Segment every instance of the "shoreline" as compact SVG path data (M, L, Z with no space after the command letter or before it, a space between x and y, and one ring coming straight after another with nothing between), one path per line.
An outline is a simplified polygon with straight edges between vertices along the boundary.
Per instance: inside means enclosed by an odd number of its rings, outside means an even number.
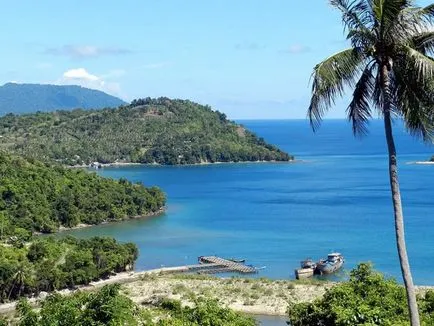
M434 165L434 162L432 161L417 161L415 162L408 162L407 164L423 165Z
M71 165L66 165L67 168L86 168L97 169L107 167L117 167L140 166L153 166L164 167L169 166L174 167L193 166L210 165L233 164L259 164L272 163L287 164L300 163L304 163L307 161L294 159L293 160L283 161L278 161L274 160L266 161L265 160L259 161L240 161L236 162L234 161L224 162L220 161L214 162L203 162L197 163L179 164L167 165L169 164L151 163L122 162L104 163L98 163L98 167L92 166L89 164L77 165L69 166Z
M51 234L61 233L62 232L73 230L93 227L110 224L119 223L131 220L140 219L145 219L159 216L165 213L166 209L166 206L162 207L158 211L143 215L128 217L124 219L120 220L116 220L104 221L98 224L91 224L79 223L78 225L71 227L60 226L56 232L52 233ZM49 234L51 233L35 233L35 235L51 235Z

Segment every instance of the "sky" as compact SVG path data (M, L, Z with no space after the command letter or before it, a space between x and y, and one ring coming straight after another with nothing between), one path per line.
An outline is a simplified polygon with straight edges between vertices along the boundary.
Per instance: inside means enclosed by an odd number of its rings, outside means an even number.
M220 0L210 1L188 0L155 0L89 1L29 0L13 1L0 0L0 18L3 28L0 34L1 53L0 68L0 85L8 82L29 83L74 84L101 90L130 102L134 98L163 96L188 99L209 105L225 113L232 119L272 119L305 118L310 96L310 77L314 66L323 59L347 46L339 13L330 6L327 0L296 1L292 0ZM343 118L347 101L341 101L329 113L328 118ZM418 5L427 5L431 0L419 1Z

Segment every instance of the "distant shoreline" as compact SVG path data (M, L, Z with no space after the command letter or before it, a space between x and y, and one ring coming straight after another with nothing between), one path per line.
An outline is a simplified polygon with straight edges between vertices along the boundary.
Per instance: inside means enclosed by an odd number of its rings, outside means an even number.
M432 161L417 161L415 162L408 162L407 164L425 165L434 165L434 162Z
M174 167L185 166L192 166L211 165L234 164L258 164L273 163L286 164L291 163L289 164L298 163L304 163L307 161L292 159L294 160L282 161L271 160L269 161L262 160L258 161L240 161L236 162L234 161L224 162L220 161L214 162L202 162L198 163L178 164L168 165L170 164L150 163L123 162L103 163L99 163L95 165L89 164L66 166L69 168L93 168L98 169L98 167L113 167L136 166L170 166Z
M61 232L73 230L86 228L99 226L100 225L112 224L125 222L130 220L141 219L145 219L158 216L164 214L167 207L163 207L158 210L158 211L143 215L128 217L124 219L120 220L114 220L104 221L98 224L91 224L79 223L78 225L71 227L60 226L56 232L53 233L61 233ZM44 235L48 235L50 234L42 233L34 233L39 235L44 234Z

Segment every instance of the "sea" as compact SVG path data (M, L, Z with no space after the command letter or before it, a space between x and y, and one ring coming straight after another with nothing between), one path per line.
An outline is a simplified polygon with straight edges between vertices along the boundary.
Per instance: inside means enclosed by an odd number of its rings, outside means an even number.
M373 120L369 127L369 134L361 138L354 137L349 123L344 120L326 120L315 134L306 120L248 120L239 122L262 138L297 157L293 163L233 163L187 166L137 166L104 168L96 172L104 177L121 178L161 187L167 195L167 211L160 216L133 220L68 231L77 237L111 236L121 241L131 241L138 245L140 253L136 266L138 271L166 266L194 264L202 254L246 259L247 263L262 268L257 276L275 279L292 279L301 259L310 257L316 260L325 256L330 252L341 252L345 258L345 268L334 279L344 279L359 262L371 262L377 270L401 282L400 270L395 241L393 213L388 175L388 156L382 120ZM409 135L401 122L394 122L394 134L397 146L407 245L414 280L417 285L434 285L433 261L434 253L434 165L418 165L413 162L428 160L434 153L434 146ZM264 321L264 325L278 325L278 323Z

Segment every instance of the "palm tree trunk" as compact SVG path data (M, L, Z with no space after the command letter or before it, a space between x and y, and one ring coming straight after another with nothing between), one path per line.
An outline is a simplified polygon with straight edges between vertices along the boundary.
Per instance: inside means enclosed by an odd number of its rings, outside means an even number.
M385 64L382 68L383 89L385 97L384 108L384 116L385 134L387 142L389 159L389 175L394 213L395 227L395 233L400 265L406 291L409 311L410 316L411 326L420 326L419 313L416 298L415 290L411 273L406 247L402 205L398 178L397 159L396 149L392 131L391 115L390 88L390 84L388 68Z

